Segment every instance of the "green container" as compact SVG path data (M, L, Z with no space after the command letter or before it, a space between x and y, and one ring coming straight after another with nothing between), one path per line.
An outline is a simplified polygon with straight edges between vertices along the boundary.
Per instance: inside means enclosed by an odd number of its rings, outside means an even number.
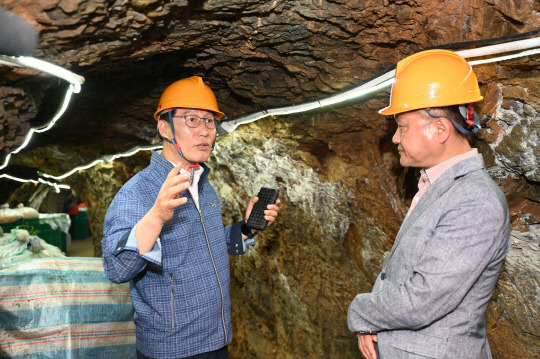
M4 234L8 234L12 231L11 230L18 227L22 229L26 229L30 234L31 235L38 235L39 230L40 228L40 224L39 219L35 218L37 219L28 219L11 223L4 224L0 224L3 230Z
M43 223L40 227L38 236L47 242L47 243L55 246L65 253L66 251L66 240L64 236L62 236L62 232L58 228L53 230L49 224Z
M91 234L89 227L89 219L87 211L79 211L79 213L74 215L70 215L71 223L70 227L69 232L73 240L74 239L81 239L88 238Z
M39 219L25 219L27 220L6 224L0 224L5 234L9 234L11 230L15 228L26 229L30 235L36 235L42 239L49 244L53 245L57 247L65 253L66 251L66 238L59 228L53 230L48 223L41 223Z

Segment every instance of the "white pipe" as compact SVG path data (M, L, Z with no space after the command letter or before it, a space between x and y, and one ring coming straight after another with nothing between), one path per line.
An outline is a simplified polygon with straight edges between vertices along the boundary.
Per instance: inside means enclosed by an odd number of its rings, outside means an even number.
M538 54L540 54L540 48L536 49L528 50L522 52L505 56L494 58L483 59L479 60L469 61L470 66L474 66L482 64L508 60L520 57L527 56L532 56Z
M266 110L262 111L229 121L225 121L220 124L220 136L234 131L239 125L250 123L271 115L283 115L306 111L313 109L331 105L340 102L363 96L369 93L383 90L392 85L395 74L395 70L391 70L364 84L350 90L319 100L302 104ZM540 47L540 37L533 38L495 45L491 45L469 50L455 51L465 58L477 57ZM538 54L538 50L523 51L516 54L490 59L471 61L471 65L478 65L484 63L507 60L513 58Z
M290 106L266 110L251 114L244 117L229 121L224 122L219 126L224 132L229 133L236 129L240 125L250 123L271 115L277 116L307 111L317 108L320 108L355 98L363 96L369 93L387 88L391 86L395 74L395 70L392 70L353 89L319 100L301 104Z
M540 36L535 38L515 41L513 42L486 46L474 49L470 49L466 50L456 51L458 54L465 58L477 57L490 55L509 52L522 50L540 47Z
M394 82L395 70L391 70L381 75L374 79L348 91L327 97L316 101L284 107L261 111L236 119L223 122L218 129L221 135L229 133L236 129L239 125L249 123L266 117L301 112L334 104L340 102L363 96L371 92L379 91L388 87ZM475 49L458 51L455 52L466 58L477 57L522 50L533 49L515 54L493 58L473 61L469 62L472 66L490 62L503 61L513 58L525 56L532 56L540 53L540 37L530 39L520 40L508 43L487 46ZM141 150L147 150L162 147L160 146L147 146L137 148L124 153L111 156L105 156L86 165L77 167L61 176L54 176L47 174L40 174L44 177L52 178L57 180L65 178L79 170L88 168L98 163L111 161L118 157L125 157L133 154ZM2 177L20 181L24 180L7 175L0 175ZM55 185L40 178L39 181L51 185ZM0 64L4 57L0 55ZM34 180L26 180L32 182L37 182Z
M84 84L85 78L61 67L48 62L31 57L22 56L16 57L4 55L0 55L0 63L7 65L10 65L18 67L27 67L39 71L64 79L72 85L74 93L79 93L81 89L81 84Z

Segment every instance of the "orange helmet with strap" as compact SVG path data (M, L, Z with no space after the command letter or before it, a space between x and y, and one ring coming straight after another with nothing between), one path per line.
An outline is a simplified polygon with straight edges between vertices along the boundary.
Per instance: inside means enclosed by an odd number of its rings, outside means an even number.
M210 87L204 83L202 78L197 76L192 77L176 81L167 87L162 94L156 112L155 110L154 117L157 121L161 119L168 121L171 128L172 135L172 139L164 138L159 131L159 124L157 128L158 136L163 140L172 144L183 159L190 163L191 170L190 183L192 183L194 175L194 169L201 165L186 158L182 151L179 143L177 143L175 136L175 130L173 118L177 108L181 108L203 110L212 111L218 120L225 115L218 108L216 97ZM212 145L212 152L214 149L215 139Z
M204 83L202 78L197 76L192 77L176 81L167 87L161 95L157 109L154 114L154 118L158 120L160 114L166 110L177 108L182 108L208 110L215 114L217 119L220 119L224 114L219 110L216 98L209 86Z
M396 69L395 80L392 86L389 106L384 108L378 112L384 115L393 115L414 110L425 109L433 117L442 117L429 112L432 107L444 107L459 105L461 111L465 118L470 130L465 129L454 120L450 119L456 128L465 135L471 135L477 132L480 127L478 116L470 104L482 100L476 76L470 64L460 55L452 51L440 49L421 51L398 62Z

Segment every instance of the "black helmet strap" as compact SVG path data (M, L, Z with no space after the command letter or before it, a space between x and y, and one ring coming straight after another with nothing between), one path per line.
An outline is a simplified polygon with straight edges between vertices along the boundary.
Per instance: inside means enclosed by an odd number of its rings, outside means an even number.
M175 138L175 130L173 120L175 109L168 109L166 112L168 114L168 121L170 125L172 133L172 140L166 139L168 138L163 137L159 131L159 126L157 127L157 131L158 135L161 139L170 143L173 145L181 157L191 164L188 166L191 168L190 179L190 184L192 184L194 176L195 169L200 167L200 163L193 162L186 158L181 149ZM165 112L162 112L160 115L160 119L162 119L161 117ZM214 146L213 144L212 149L213 151Z

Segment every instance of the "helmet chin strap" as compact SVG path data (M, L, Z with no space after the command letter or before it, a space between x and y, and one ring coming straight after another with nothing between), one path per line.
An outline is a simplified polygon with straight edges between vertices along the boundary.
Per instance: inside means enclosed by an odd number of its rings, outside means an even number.
M193 184L194 175L195 169L200 167L200 163L193 162L186 158L181 149L175 138L175 132L173 120L173 109L169 109L167 110L169 122L172 132L172 141L162 136L159 131L159 127L157 127L157 132L159 137L163 140L168 142L172 144L179 154L183 159L190 163L189 167L191 168L190 175L190 185ZM215 140L212 149L214 149Z
M436 115L431 112L431 108L425 108L424 110L432 117L437 118L442 117L450 120L456 128L458 130L465 135L471 136L478 132L479 129L481 128L478 115L470 104L466 105L460 105L459 108L460 112L465 119L468 129L464 128L453 119L448 117Z

